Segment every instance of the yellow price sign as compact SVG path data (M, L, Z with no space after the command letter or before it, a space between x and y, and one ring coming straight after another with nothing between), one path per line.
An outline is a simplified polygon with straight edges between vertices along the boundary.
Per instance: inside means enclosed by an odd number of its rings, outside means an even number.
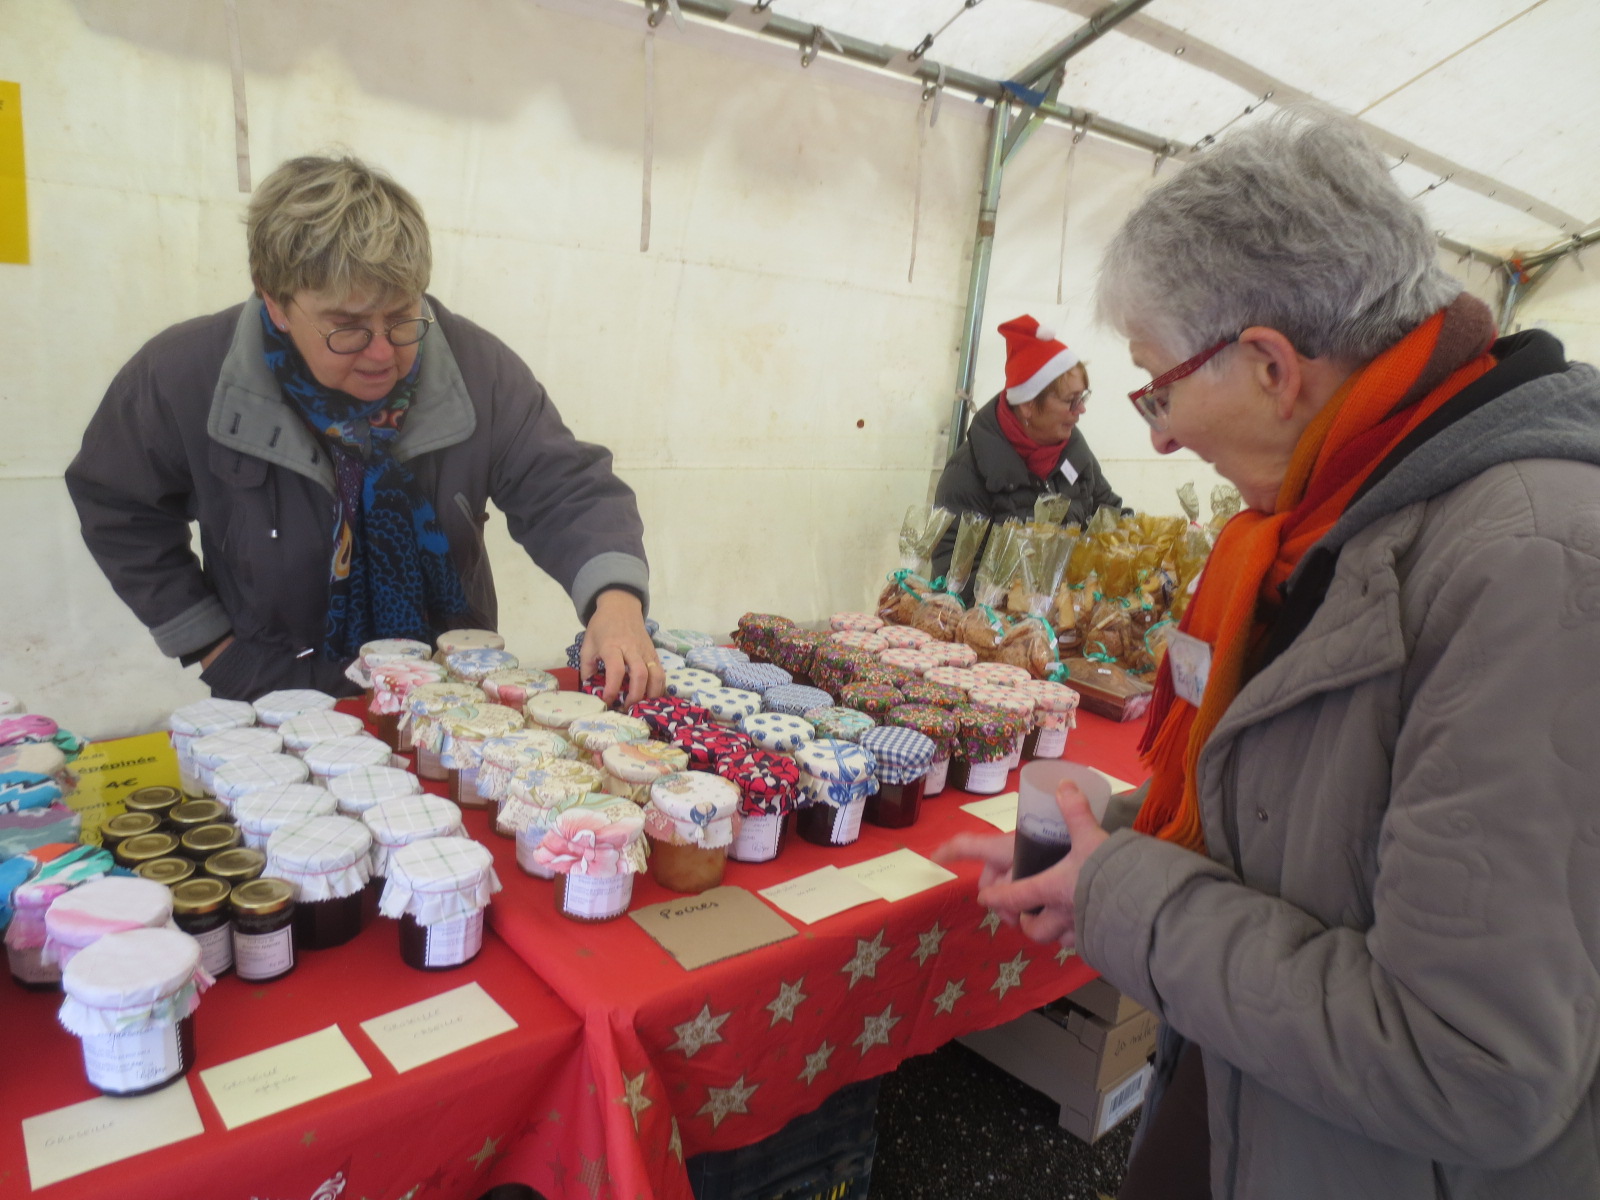
M29 247L20 84L13 82L0 81L0 263L29 263Z
M82 816L82 842L99 845L99 827L104 821L124 811L123 799L130 793L144 787L160 785L179 787L180 781L177 758L166 733L156 732L137 736L90 743L70 766L78 780L77 789L65 802Z

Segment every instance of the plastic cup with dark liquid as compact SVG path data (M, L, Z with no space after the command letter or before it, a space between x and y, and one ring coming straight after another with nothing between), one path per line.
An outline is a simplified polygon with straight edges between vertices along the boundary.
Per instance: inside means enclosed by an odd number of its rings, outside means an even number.
M1045 759L1026 764L1020 772L1018 809L1012 870L1013 879L1019 880L1046 870L1066 856L1071 849L1071 836L1054 798L1061 782L1073 782L1083 791L1097 820L1103 820L1110 796L1110 786L1105 777L1088 767L1066 761Z

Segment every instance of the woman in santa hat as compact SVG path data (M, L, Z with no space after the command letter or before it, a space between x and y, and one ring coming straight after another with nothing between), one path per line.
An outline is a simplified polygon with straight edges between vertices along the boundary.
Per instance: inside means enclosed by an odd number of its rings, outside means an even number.
M936 492L936 504L957 513L978 512L997 522L1018 516L1031 521L1035 502L1044 493L1071 497L1066 521L1085 525L1099 507L1122 508L1122 499L1111 487L1078 425L1090 395L1087 370L1076 354L1031 316L1024 315L998 326L1007 343L1006 388L975 415L963 444L947 463ZM941 576L947 569L956 531L954 524L933 555L934 573Z

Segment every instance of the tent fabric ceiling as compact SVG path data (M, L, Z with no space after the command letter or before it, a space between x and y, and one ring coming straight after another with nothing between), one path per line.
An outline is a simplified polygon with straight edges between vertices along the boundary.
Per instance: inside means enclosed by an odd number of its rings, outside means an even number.
M1465 187L1406 161L1396 165L1396 179L1409 194L1418 195L1441 235L1502 256L1541 249L1600 225L1600 157L1591 152L1589 135L1600 126L1600 73L1592 68L1593 49L1600 44L1600 5L1591 0L1251 0L1156 0L1070 61L1059 99L1190 148L1224 125L1260 119L1276 109L1270 101L1243 115L1261 96L1165 47L1175 39L1246 65L1287 87L1352 112L1375 130L1393 135L1476 174L1475 187ZM882 45L909 50L936 32L927 60L1004 81L1078 30L1107 0L912 0L773 0L771 11Z

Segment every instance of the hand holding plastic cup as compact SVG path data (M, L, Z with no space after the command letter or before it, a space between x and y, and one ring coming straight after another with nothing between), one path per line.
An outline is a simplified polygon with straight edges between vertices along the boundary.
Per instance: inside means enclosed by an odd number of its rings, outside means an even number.
M1019 794L1012 877L1019 880L1043 871L1063 859L1071 849L1071 836L1056 801L1057 788L1064 782L1074 782L1084 794L1097 821L1103 820L1111 794L1110 785L1106 778L1089 767L1060 760L1037 760L1023 767L1020 773Z

